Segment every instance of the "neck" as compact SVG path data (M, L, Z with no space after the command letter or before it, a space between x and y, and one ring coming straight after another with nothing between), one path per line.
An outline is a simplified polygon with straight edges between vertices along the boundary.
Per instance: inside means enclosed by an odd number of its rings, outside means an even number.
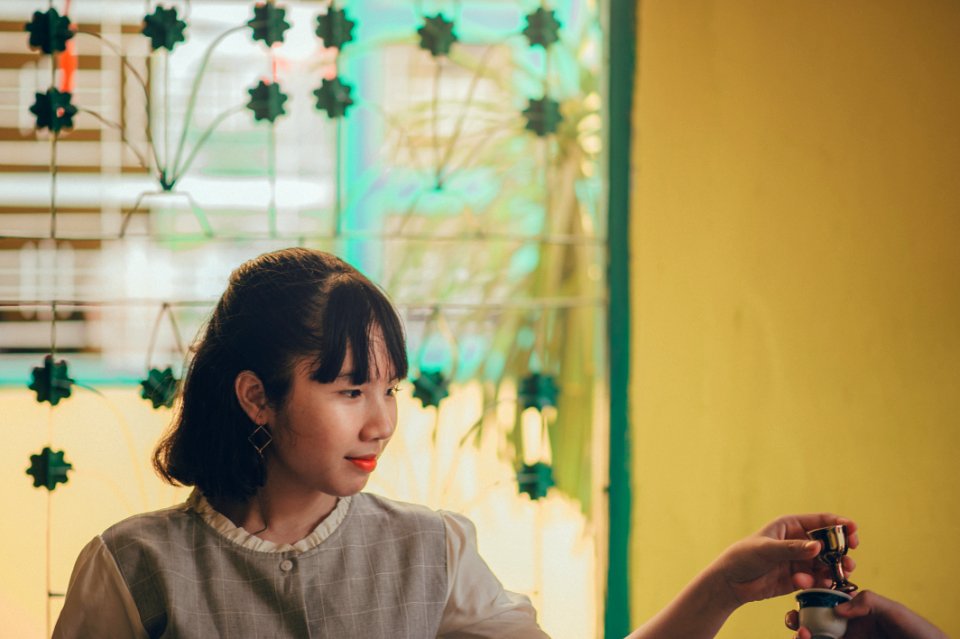
M277 487L268 482L256 495L245 502L227 502L213 506L236 525L264 540L280 544L293 544L308 536L333 510L337 502L337 497L316 491L301 491Z

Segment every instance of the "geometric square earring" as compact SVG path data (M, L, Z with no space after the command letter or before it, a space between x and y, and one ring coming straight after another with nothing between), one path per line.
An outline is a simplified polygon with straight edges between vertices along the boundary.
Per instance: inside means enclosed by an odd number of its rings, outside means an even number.
M248 439L254 448L261 457L263 452L272 441L272 436L268 424L259 424L253 432L248 437Z

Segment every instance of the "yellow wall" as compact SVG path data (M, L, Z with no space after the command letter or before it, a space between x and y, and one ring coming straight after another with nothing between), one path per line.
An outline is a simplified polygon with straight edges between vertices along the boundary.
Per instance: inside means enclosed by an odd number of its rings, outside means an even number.
M633 322L632 401L635 489L632 547L632 605L635 624L647 618L725 546L781 513L831 509L855 518L863 531L854 581L915 607L952 635L960 635L955 578L960 570L960 192L960 2L942 1L844 0L647 0L639 5L632 234ZM788 636L781 619L793 601L788 597L740 609L720 637Z

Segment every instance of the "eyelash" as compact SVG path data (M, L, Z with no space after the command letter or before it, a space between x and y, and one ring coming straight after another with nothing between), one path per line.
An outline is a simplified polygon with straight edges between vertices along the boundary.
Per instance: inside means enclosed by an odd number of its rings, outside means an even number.
M350 398L355 398L359 397L363 392L359 389L349 389L341 392L341 393ZM403 389L399 384L390 388L389 388L387 392L388 396L395 396Z

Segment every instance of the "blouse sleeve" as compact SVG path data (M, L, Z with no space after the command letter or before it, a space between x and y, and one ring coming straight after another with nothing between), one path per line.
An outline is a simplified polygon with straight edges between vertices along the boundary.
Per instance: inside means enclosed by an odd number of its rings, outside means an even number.
M549 639L537 623L535 610L526 596L505 590L500 582L478 553L475 527L471 521L461 515L440 510L446 527L448 587L447 601L438 635L444 639Z
M80 552L69 582L64 604L53 632L53 639L68 639L94 637L108 637L122 639L149 639L141 623L138 610L113 557L100 537L95 537Z

